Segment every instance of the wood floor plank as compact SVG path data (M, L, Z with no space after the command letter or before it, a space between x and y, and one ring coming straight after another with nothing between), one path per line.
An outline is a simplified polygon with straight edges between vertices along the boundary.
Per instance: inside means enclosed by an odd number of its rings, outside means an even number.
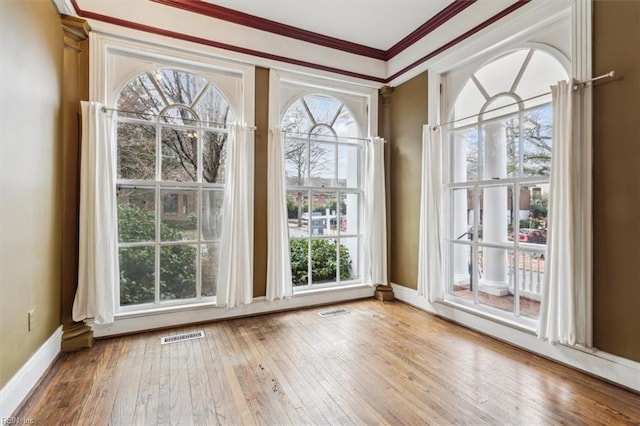
M313 375L310 366L306 364L307 361L303 355L298 352L296 348L290 345L293 341L291 333L282 328L273 326L263 331L265 353L272 359L281 372L286 391L290 394L294 394L298 397L297 408L303 409L315 424L337 424L344 423L341 418L347 418L337 404L327 396L319 391L320 387L317 377ZM309 398L312 394L315 398Z
M260 361L255 371L257 376L266 383L270 385L279 405L283 407L284 413L292 424L314 424L314 419L322 418L314 404L308 406L314 415L306 412L304 402L300 396L301 389L297 383L292 383L286 372L283 368L282 355L277 349L271 340L265 337L265 331L261 327L262 323L255 318L248 322L248 332L244 337L244 342L251 351L254 357Z
M421 424L640 424L640 395L628 391L399 303L364 300L336 305L211 323L97 341L92 349L61 355L27 402L13 415L34 420L36 424L119 425L191 424L196 425L304 425ZM205 338L160 345L160 336L202 330ZM317 313L343 307L348 313L323 318Z
M123 367L123 371L127 372L126 377L119 389L116 396L110 418L110 423L114 425L131 423L136 409L136 405L130 403L137 400L141 383L142 369L144 358L144 351L146 344L146 340L141 336L132 336L128 345L127 344L128 351L125 362Z
M198 339L190 342L190 349L193 355L192 359L188 366L188 375L191 399L193 423L206 425L211 424L216 424L216 420L215 403L209 382L204 372L206 371L202 348L204 339Z
M263 355L256 346L258 339L255 332L256 328L249 322L243 320L244 324L232 329L233 337L239 344L236 349L244 352L249 368L249 372L260 391L257 395L257 403L261 405L269 418L278 419L280 424L300 424L305 423L293 407L286 389L283 385L283 376L271 373L276 369L272 364L271 357L269 353Z
M94 358L97 364L90 387L86 392L88 397L83 398L82 411L78 417L85 419L88 424L99 425L107 425L113 411L114 402L120 390L121 381L125 370L119 362L127 360L127 344L130 339L116 338L110 345L104 342L100 345L103 352L98 351ZM61 424L73 424L75 420L68 415L62 419ZM73 393L82 397L83 393L74 386L71 387L77 391ZM74 358L82 359L82 353L76 353Z

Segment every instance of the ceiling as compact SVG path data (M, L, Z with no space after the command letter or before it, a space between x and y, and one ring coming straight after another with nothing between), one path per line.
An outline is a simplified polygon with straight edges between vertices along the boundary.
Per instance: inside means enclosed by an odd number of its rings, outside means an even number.
M209 3L312 32L326 35L334 38L386 51L451 4L452 0L308 0L204 0Z
M85 18L94 31L139 39L165 46L169 44L193 50L194 43L218 57L233 59L264 67L314 73L358 82L379 87L386 84L396 84L424 70L444 52L450 52L453 47L465 49L466 56L477 54L468 42L488 32L497 34L490 43L500 43L500 31L508 24L517 31L519 19L530 11L556 7L569 0L267 0L130 0L124 8L122 0L54 0L61 12Z

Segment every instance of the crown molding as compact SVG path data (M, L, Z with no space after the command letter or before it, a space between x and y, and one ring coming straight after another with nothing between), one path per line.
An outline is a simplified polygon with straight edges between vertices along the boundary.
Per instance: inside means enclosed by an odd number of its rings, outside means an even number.
M351 42L317 33L256 16L200 0L150 0L156 3L177 8L193 13L199 14L287 37L365 57L387 61L401 53L469 7L478 0L455 0L441 11L387 50L383 50Z
M531 2L531 0L517 0L517 1L497 14L486 20L464 33L410 64L388 77L386 82L390 82L398 78L407 72L453 47L491 25L501 19Z
M389 60L406 50L418 41L438 28L449 21L470 6L474 4L477 0L453 0L455 1L442 10L411 33L391 47L385 53L385 60Z
M531 0L517 0L509 6L466 32L435 49L389 76L381 77L309 61L240 46L144 24L81 9L76 0L57 0L66 4L70 3L77 16L117 26L190 42L264 59L367 81L383 85L394 81L428 61L531 2ZM250 26L254 29L262 30L248 23L258 22L262 25L272 25L272 29L276 27L283 31L287 28L299 30L301 34L305 34L312 39L301 38L277 32L275 34L316 45L335 49L373 59L377 57L367 55L361 48L372 49L378 52L384 52L384 61L388 63L389 59L410 47L428 34L444 24L476 2L478 0L456 0L428 21L387 51L383 51L310 32L218 6L199 0L150 0L153 3L175 7L206 16L225 20L239 25ZM360 53L348 52L340 48L340 43L345 43L341 47L354 49ZM326 41L335 44L331 46L322 43ZM313 34L320 36L313 41Z
M386 51L336 38L292 26L231 9L203 1L185 0L151 0L152 2L198 14L275 34L350 53L375 59L386 60Z

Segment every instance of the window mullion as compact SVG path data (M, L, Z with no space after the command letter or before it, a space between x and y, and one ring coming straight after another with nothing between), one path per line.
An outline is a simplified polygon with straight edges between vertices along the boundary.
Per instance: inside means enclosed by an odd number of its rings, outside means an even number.
M341 104L337 110L334 116L329 122L329 126L333 128L334 125L341 112L344 107L344 104Z
M307 241L308 245L308 261L307 265L308 271L308 278L307 283L310 287L313 283L312 276L312 238L313 216L313 202L312 204L313 191L308 189L308 212L307 231L308 237Z
M514 218L513 222L515 222L513 229L513 267L511 272L513 279L514 314L516 317L520 317L520 285L519 262L520 258L519 239L520 197L520 193L521 187L520 183L516 181L514 187L512 215Z
M156 170L155 195L155 237L154 252L155 256L154 273L155 278L154 283L154 303L157 304L160 302L160 252L161 248L159 244L161 237L161 195L160 186L162 162L162 126L160 125L159 116L156 123Z
M510 92L516 92L516 89L532 57L534 52L534 49L530 49L512 85L510 89Z
M156 230L155 239L155 290L154 301L156 304L160 302L160 263L161 258L160 254L161 248L160 241L161 243L161 195L160 184L156 182L155 189L155 232Z
M150 80L157 90L159 94L164 102L165 105L172 104L167 99L164 91L160 86L157 80L156 75L150 72L147 73L147 74Z
M479 301L478 293L480 277L480 271L478 259L479 259L479 240L478 236L480 228L480 190L478 185L474 185L473 191L474 205L474 222L473 229L471 234L473 239L471 247L470 261L472 268L472 277L471 277L473 288L472 287L473 301L474 305L477 305Z

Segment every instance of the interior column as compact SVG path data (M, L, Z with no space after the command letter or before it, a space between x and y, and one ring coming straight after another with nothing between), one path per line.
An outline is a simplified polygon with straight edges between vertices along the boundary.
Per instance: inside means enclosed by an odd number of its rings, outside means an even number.
M65 78L62 83L62 166L63 170L62 205L62 258L61 321L63 326L62 349L66 351L90 347L93 343L93 332L87 324L74 322L72 318L72 309L78 282L78 252L79 248L78 237L79 228L80 146L80 100L88 100L89 65L88 60L89 49L88 38L90 29L85 20L65 15L62 20L64 34L63 69Z

